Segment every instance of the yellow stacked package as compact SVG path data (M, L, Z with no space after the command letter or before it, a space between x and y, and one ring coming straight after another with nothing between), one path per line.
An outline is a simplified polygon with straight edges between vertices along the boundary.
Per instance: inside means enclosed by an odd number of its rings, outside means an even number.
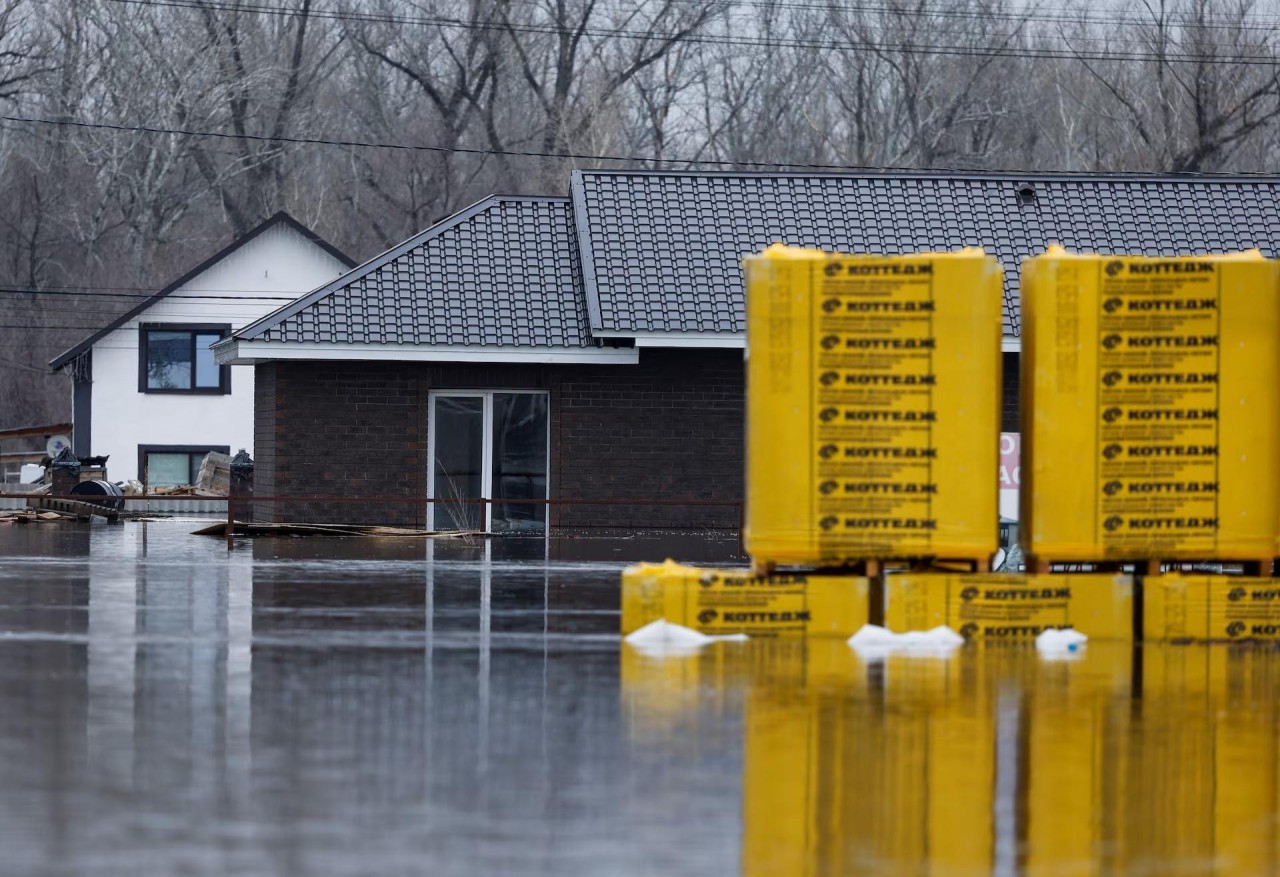
M1000 425L1002 270L978 248L953 253L894 256L840 255L776 245L744 261L747 290L747 504L745 544L756 563L819 565L855 560L924 557L989 560L998 542L998 450Z
M1031 640L1047 629L1076 629L1095 639L1131 640L1133 633L1133 585L1132 576L1106 573L1018 575L1004 574L966 575L922 574L889 574L886 585L885 626L894 631L926 630L945 624L971 640Z
M1045 255L1025 260L1021 275L1023 356L1021 542L1028 554L1042 561L1177 559L1265 560L1275 553L1280 516L1275 487L1280 477L1277 454L1280 431L1280 308L1278 264L1256 254L1162 258L1073 255L1053 246Z
M1280 640L1280 579L1216 575L1162 575L1144 579L1143 636L1148 641Z
M622 633L626 635L654 621L663 620L713 635L746 634L753 636L824 635L849 637L867 623L869 612L869 581L867 577L795 574L753 575L744 570L720 570L689 567L669 560L661 564L640 563L625 569L622 576Z

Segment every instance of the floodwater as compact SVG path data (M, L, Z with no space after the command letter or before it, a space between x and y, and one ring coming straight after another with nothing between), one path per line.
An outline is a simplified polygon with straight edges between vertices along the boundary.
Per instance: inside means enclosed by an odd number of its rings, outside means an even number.
M626 560L662 558L664 546L640 540L444 542L302 539L221 540L187 535L191 523L0 526L0 875L192 874L281 875L1131 874L1262 875L1280 870L1277 788L1280 783L1280 651L1256 646L1131 649L1094 642L1075 660L1048 662L1026 648L964 648L948 659L895 657L865 661L841 641L720 643L685 656L648 657L617 640L618 571ZM670 551L703 560L734 559L736 544L704 537Z

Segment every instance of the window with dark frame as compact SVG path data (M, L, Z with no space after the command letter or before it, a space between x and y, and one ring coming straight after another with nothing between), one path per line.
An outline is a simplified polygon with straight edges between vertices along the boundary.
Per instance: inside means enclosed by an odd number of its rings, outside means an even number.
M229 446L145 446L139 446L139 480L143 480L147 488L186 486L196 484L204 457L211 452L229 454Z
M217 364L210 346L225 337L231 328L224 325L143 324L139 328L139 392L154 393L230 394L230 367Z

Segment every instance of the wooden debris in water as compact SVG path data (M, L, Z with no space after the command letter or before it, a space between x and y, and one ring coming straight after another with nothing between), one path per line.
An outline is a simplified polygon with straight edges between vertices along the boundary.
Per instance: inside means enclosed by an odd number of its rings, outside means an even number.
M76 521L76 516L69 514L65 514L54 511L42 511L35 509L30 508L17 510L0 510L0 525L17 523L22 524L61 521Z
M472 538L487 535L478 531L437 531L413 528L350 524L235 522L234 529L235 535L309 535L381 537L438 538ZM221 522L193 531L193 535L226 536L226 522Z
M92 502L54 498L41 498L28 500L29 508L42 511L58 513L75 518L103 517L110 522L116 522L119 518L119 511Z
M226 498L226 491L220 492L195 486L186 485L182 486L162 487L153 487L148 490L148 495L161 496L184 496L218 498Z

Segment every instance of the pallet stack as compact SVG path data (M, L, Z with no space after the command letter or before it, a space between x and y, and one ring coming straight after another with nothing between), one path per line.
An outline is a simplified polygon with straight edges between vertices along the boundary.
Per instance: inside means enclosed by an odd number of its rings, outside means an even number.
M1280 533L1280 265L1252 252L1228 256L1158 258L1070 254L1057 247L1022 264L1022 545L1028 559L1026 575L994 574L989 565L998 545L997 480L1000 405L1002 269L980 250L889 257L843 255L776 246L747 259L747 507L744 543L755 567L751 576L668 565L642 565L624 574L624 633L660 616L713 633L850 633L867 620L902 632L948 625L972 639L1017 639L1062 626L1113 639L1280 639L1280 582L1271 579ZM1235 568L1241 575L1159 575L1164 568L1185 565Z
M858 569L874 576L885 563L940 559L985 572L998 546L997 456L1000 424L1002 270L997 262L977 248L954 253L885 257L840 255L776 246L745 260L748 330L746 547L759 573L779 566Z
M850 635L869 620L880 621L885 566L948 565L974 573L987 572L998 545L998 457L1000 418L1002 270L980 249L901 256L846 255L776 245L744 261L747 284L747 501L744 543L753 561L753 577L670 566L633 567L624 578L624 633L658 616L712 633L784 633L793 629Z
M1277 593L1271 576L1280 528L1280 457L1280 265L1255 252L1224 256L1158 258L1071 254L1055 248L1024 263L1021 278L1024 349L1022 541L1030 570L1046 573L1062 564L1088 563L1099 569L1133 565L1143 597L1139 629L1146 639L1274 638L1277 618L1269 595ZM1237 568L1239 577L1161 575L1161 570L1187 565Z

